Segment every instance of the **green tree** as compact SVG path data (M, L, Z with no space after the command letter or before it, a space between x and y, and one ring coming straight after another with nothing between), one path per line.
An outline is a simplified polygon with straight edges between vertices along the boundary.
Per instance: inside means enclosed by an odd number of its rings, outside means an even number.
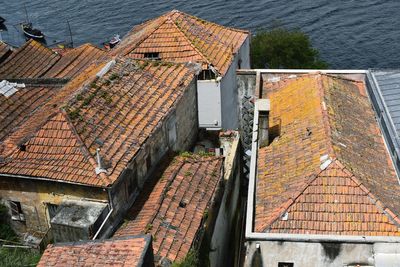
M299 30L289 30L282 27L278 27L268 31L265 30L259 31L252 37L251 44L251 60L253 68L274 68L278 69L282 68L291 69L324 69L328 67L327 63L319 58L319 52L313 48L309 37L303 32Z

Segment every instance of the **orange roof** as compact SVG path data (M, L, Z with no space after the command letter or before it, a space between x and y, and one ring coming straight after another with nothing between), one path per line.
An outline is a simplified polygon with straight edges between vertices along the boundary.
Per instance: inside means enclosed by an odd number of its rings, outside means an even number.
M68 79L76 76L91 64L104 56L106 52L90 44L86 44L76 48L67 49L65 53L58 53L51 49L36 41L30 40L19 48L0 65L0 77L5 79L38 78L59 78ZM0 42L0 63L2 57L3 47L5 47Z
M11 55L12 51L9 46L5 43L1 41L0 42L0 63L6 59L7 57Z
M255 231L262 232L324 234L351 235L400 235L400 219L394 214L400 214L400 186L389 155L386 148L367 95L364 83L326 75L313 74L298 77L294 79L284 79L277 83L264 83L263 97L271 100L270 127L274 129L280 128L280 134L269 146L259 148L258 173L256 188Z
M146 253L151 250L151 236L147 235L148 236L141 235L143 236L132 236L124 238L103 240L87 241L68 243L50 244L44 252L37 266L41 267L62 266L131 266L147 266L148 262Z
M44 74L47 70L59 60L60 57L61 56L51 50L38 42L31 39L19 48L0 65L0 77L9 79L16 78L37 78Z
M85 44L77 48L69 49L67 52L63 53L60 59L51 69L47 71L43 77L50 78L70 78L74 77L84 69L95 61L104 56L107 53L97 47L90 44Z
M176 64L118 59L115 66L102 78L94 80L95 74L103 67L104 63L87 69L61 89L55 96L39 109L34 111L28 119L5 139L0 149L0 174L14 174L103 187L110 185L117 179L130 161L163 119L172 111L190 83L194 78L194 70L182 64ZM97 148L101 148L102 161L107 165L107 173L94 174L97 166L95 159Z
M25 88L19 88L17 92L10 96L6 97L2 94L0 94L0 142L14 129L23 123L33 111L39 108L50 100L52 96L58 92L60 88L58 85L37 85L35 86L27 84Z
M130 55L134 58L144 58L144 53L157 52L162 60L178 62L185 62L194 61L202 63L213 64L220 74L224 75L228 69L233 59L234 54L236 54L249 34L247 31L230 28L206 21L176 10L174 10L136 27L126 36L118 47L112 52L116 54Z
M186 256L194 242L198 231L201 227L206 211L210 206L221 179L221 171L223 160L219 157L201 157L193 155L189 157L177 156L162 174L157 175L145 185L142 192L128 214L130 221L122 226L116 233L115 236L125 236L135 234L151 233L154 238L153 243L154 253L156 257L168 258L171 261L181 260Z

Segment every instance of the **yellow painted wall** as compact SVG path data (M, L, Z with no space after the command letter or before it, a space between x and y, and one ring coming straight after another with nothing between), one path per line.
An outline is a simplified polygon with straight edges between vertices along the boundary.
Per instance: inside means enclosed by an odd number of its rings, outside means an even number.
M78 200L97 201L107 203L108 201L107 193L104 189L73 185L64 183L42 181L5 177L0 177L0 197L2 202L8 206L10 201L17 201L21 203L22 210L25 216L25 222L17 221L12 221L13 227L20 233L24 233L45 232L49 227L49 219L47 209L47 203L55 204L58 205L67 200Z

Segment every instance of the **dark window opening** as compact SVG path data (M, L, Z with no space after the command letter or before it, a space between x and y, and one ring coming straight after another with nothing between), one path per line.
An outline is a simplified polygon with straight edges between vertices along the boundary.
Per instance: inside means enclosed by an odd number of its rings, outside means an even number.
M151 164L152 166L151 161L151 155L148 155L146 159L146 163L147 173L151 168Z
M198 80L209 80L216 79L216 75L215 74L212 70L208 69L207 70L203 70L199 73L198 78Z
M133 170L131 170L130 175L130 182L128 186L128 190L129 194L132 194L136 190L138 186L137 177L137 172L136 168Z
M241 69L241 65L242 61L240 58L238 61L238 69Z
M58 209L59 206L55 204L52 204L48 203L47 206L50 219L50 220L56 216Z
M149 53L144 53L144 58L149 59L159 60L160 58L159 52L147 52Z
M25 220L25 218L22 210L21 203L16 201L10 201L10 205L12 218L14 220Z
M284 262L279 262L278 265L278 267L294 267L294 263Z

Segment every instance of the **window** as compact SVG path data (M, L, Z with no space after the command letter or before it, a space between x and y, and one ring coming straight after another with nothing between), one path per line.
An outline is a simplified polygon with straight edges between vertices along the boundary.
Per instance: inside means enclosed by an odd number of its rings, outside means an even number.
M278 265L278 267L294 267L294 263L284 262L279 262Z
M148 59L152 59L159 60L160 58L159 52L147 52L149 53L144 53L144 58Z
M146 159L146 164L147 172L150 170L152 165L151 160L151 155L149 154Z
M57 211L59 206L57 205L48 203L47 206L50 219L51 220L57 213Z
M216 79L216 77L215 73L211 70L209 69L205 69L207 70L203 70L199 73L198 78L198 80L209 80Z
M25 221L25 216L24 216L20 202L14 201L10 201L10 207L11 211L12 219L13 220Z

